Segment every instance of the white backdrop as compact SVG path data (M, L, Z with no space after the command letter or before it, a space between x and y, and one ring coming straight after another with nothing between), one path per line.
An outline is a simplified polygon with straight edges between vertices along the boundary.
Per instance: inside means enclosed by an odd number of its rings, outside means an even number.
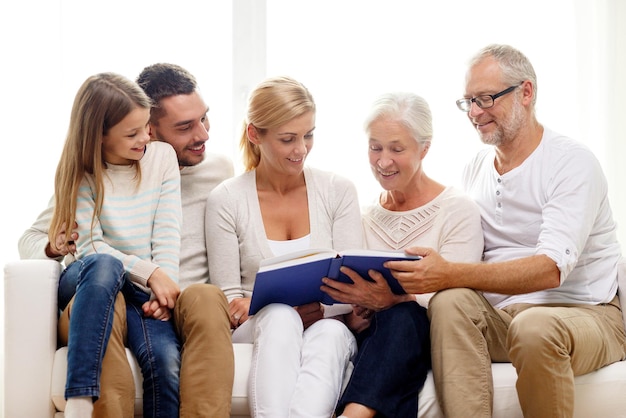
M435 2L350 0L235 0L235 16L230 1L113 0L101 3L72 0L36 0L29 2L6 1L0 7L0 83L0 122L3 148L0 157L2 184L0 265L18 258L16 241L46 204L52 192L54 172L63 143L73 95L86 77L97 72L115 71L134 79L144 66L161 61L177 62L196 75L210 109L211 137L209 148L230 155L238 164L237 131L242 115L235 104L246 93L232 87L236 85L252 86L266 75L290 75L305 83L318 103L316 142L308 163L342 173L356 182L362 203L369 202L380 190L368 170L362 120L374 96L390 90L412 90L430 102L434 118L434 141L424 166L431 177L447 184L457 184L463 163L482 145L464 116L453 102L463 94L465 63L474 52L490 42L508 43L524 51L534 64L539 79L537 117L545 125L583 141L593 149L607 172L614 209L620 226L626 224L626 197L618 180L626 178L624 165L626 125L626 81L618 75L626 72L626 33L617 23L626 21L626 3L619 0L474 0L443 0ZM250 34L233 36L233 19L244 23ZM619 237L626 239L623 226Z

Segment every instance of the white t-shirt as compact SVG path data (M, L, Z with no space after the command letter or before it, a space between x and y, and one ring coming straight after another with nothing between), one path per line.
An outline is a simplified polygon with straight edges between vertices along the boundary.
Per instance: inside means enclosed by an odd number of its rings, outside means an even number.
M539 146L520 166L501 176L494 168L495 152L493 148L481 151L465 169L463 179L465 191L480 205L485 242L484 262L497 262L544 254L554 260L560 271L561 284L558 288L518 295L484 294L495 307L501 308L514 303L571 303L596 304L609 302L615 296L617 289L617 265L621 254L616 235L616 229L607 195L607 183L599 163L591 151L585 145L546 129Z

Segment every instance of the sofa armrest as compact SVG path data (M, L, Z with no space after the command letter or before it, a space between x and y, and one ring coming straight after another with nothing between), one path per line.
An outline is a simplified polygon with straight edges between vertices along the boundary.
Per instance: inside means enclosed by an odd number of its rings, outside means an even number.
M61 270L61 266L58 262L50 260L22 260L6 264L4 271L4 285L5 325L4 330L5 354L4 377L4 417L51 417L55 414L50 392L53 358L57 343L57 285Z

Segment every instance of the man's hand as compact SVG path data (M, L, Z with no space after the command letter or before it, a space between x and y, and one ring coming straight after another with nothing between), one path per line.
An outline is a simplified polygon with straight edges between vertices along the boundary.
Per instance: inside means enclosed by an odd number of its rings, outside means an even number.
M452 286L449 279L451 263L448 262L432 249L420 247L413 247L405 250L406 254L423 256L421 260L401 261L389 261L385 263L385 267L389 268L392 274L398 281L407 293L419 294L439 291L448 288Z
M79 236L76 230L79 227L75 221L73 230L69 233L69 240L66 238L67 233L65 223L63 224L61 229L55 238L54 242L48 242L45 249L46 255L50 258L55 258L67 255L68 253L75 254L76 252L76 247L75 242ZM66 239L68 241L70 241L66 243Z
M142 309L146 317L151 317L158 320L164 321L168 321L171 317L171 309L160 305L156 299L151 299L150 301L146 302L142 305Z
M313 324L319 320L324 318L324 312L323 308L321 304L317 302L313 302L308 304L302 305L295 307L296 311L297 311L301 318L303 323L304 329L306 329Z

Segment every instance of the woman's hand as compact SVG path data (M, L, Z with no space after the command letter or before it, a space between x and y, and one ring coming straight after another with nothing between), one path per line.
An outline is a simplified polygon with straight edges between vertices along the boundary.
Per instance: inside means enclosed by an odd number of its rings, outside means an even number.
M385 278L378 271L370 270L369 274L373 281L366 280L353 270L347 267L341 267L341 272L347 275L354 282L351 284L345 283L327 278L322 278L324 284L320 289L339 302L353 304L376 312L382 310L386 309L404 300L404 298L394 294L391 290Z
M303 323L304 329L306 329L313 324L319 320L324 318L324 310L321 304L317 302L313 302L308 304L302 305L295 307L296 311L297 311L301 318Z
M369 327L371 323L371 319L375 312L371 310L359 306L355 304L351 313L345 315L345 320L346 324L351 331L358 334L363 331Z
M251 299L252 298L236 298L231 301L229 305L229 309L231 328L234 329L238 328L241 324L248 320L249 316L248 315Z

